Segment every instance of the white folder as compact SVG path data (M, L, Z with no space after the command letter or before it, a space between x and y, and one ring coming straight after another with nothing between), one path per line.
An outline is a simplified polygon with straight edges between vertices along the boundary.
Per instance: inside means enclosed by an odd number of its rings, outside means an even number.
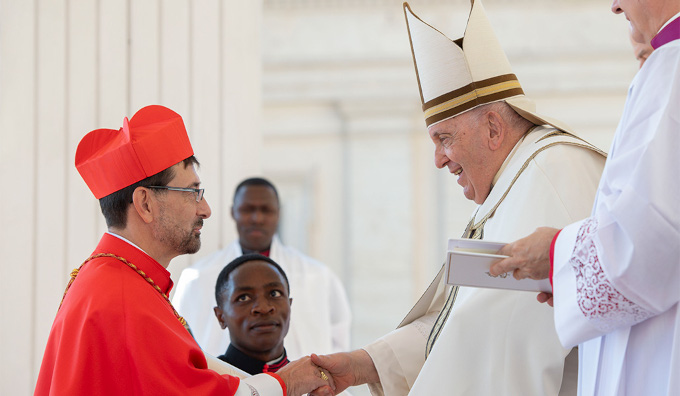
M548 279L539 280L527 279L517 280L509 273L494 277L489 274L490 265L506 257L497 253L506 243L469 239L449 239L446 266L445 278L447 284L464 286L542 292L553 292Z

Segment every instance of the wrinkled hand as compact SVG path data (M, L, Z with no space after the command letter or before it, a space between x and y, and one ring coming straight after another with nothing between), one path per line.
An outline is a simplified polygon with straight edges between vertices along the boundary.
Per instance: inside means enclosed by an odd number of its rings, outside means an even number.
M322 369L312 362L311 357L305 357L289 363L277 372L286 385L287 391L287 396L298 396L315 391L314 395L325 396L330 396L334 395L335 385L332 376L326 371L324 371L328 379L323 379L321 373Z
M534 279L544 279L549 277L550 269L550 246L553 238L559 230L554 228L540 227L535 232L524 238L504 246L497 254L510 256L492 265L489 272L493 276L497 276L512 271L514 278L519 279L529 278Z
M311 356L313 363L327 370L333 377L336 395L349 387L367 383L379 382L379 378L374 364L371 358L366 351L359 349L351 352L344 352L320 356L313 354ZM315 391L310 395L315 396L321 396L322 394Z
M336 353L336 354L317 356L319 355L311 354L312 362L327 370L333 377L336 387L335 392L340 393L350 386L354 385L355 381L355 376L352 370L351 364L351 360L348 353ZM322 393L314 392L313 391L312 396L320 396Z

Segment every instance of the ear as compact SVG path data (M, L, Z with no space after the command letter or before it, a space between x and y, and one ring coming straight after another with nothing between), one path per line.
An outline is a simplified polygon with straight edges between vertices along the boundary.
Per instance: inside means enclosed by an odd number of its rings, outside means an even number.
M226 323L223 319L222 316L223 312L221 308L219 306L215 306L214 309L214 313L220 325L221 329L225 329L227 328L227 324Z
M235 216L235 209L233 205L232 205L230 210L231 218L235 221L236 221Z
M148 224L154 220L155 206L155 202L149 189L141 187L137 187L133 193L133 203L134 209L139 216L144 222Z
M503 119L500 114L494 111L489 111L486 115L486 125L484 125L488 127L488 147L493 151L497 150L501 147L507 132L507 125Z
M289 306L292 306L293 300L293 298L289 298Z

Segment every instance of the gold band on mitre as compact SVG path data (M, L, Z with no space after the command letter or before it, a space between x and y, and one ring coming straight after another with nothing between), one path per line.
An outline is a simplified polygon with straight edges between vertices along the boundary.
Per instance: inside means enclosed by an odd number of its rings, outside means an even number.
M428 126L442 120L447 119L478 106L489 103L491 103L511 97L525 94L517 78L514 74L506 74L508 75L499 76L476 82L471 83L466 86L433 99L423 104L424 115Z
M539 125L548 124L564 131L570 132L569 127L558 121L535 114L535 104L525 94L518 79L514 73L501 46L496 37L480 0L473 0L464 36L456 40L452 40L414 14L408 3L404 3L404 10L425 121L428 127L439 122L453 117L482 105L504 101L523 117Z

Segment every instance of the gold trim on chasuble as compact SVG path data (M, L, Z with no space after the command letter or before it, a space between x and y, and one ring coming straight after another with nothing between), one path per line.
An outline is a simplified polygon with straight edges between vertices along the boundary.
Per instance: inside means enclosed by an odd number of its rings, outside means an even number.
M486 215L478 222L474 224L474 215L468 227L472 235L480 235L479 239L483 239L483 228L487 220L492 217L509 192L512 187L519 177L528 166L531 161L540 153L546 149L561 144L585 148L596 152L606 158L606 153L594 146L587 143L584 144L573 142L560 141L547 144L544 146L536 150L524 163L515 176L506 190L498 201ZM560 131L561 133L550 136L541 137L536 143L537 143L546 138L566 134ZM583 141L583 140L571 134L565 133L569 136Z
M510 184L498 201L486 215L478 223L474 223L476 212L468 224L462 238L477 239L483 239L484 229L485 222L492 217L497 209L503 201L519 177L537 155L546 149L561 144L563 144L580 147L592 150L606 157L606 153L599 149L589 144L580 138L571 134L559 130L555 130L538 139L534 144L538 143L548 138L558 136L568 136L584 142L585 144L570 142L560 141L547 144L533 152L525 161L514 177ZM427 340L425 356L428 357L451 311L460 286L452 286L444 306L440 312ZM532 132L533 128L526 133Z

